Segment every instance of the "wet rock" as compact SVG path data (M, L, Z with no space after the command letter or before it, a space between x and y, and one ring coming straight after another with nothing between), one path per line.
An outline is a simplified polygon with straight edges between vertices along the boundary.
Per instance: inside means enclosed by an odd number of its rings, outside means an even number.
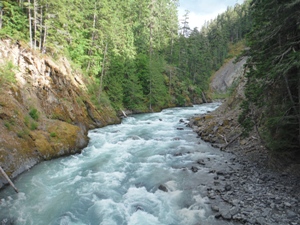
M226 184L224 188L224 190L228 192L229 191L233 188L230 186L232 185Z
M217 212L219 212L219 207L214 205L211 206L212 211Z
M284 205L287 207L291 207L292 205L292 204L288 202L284 202Z
M286 210L287 218L289 219L293 219L297 218L297 214L293 211L291 210Z
M207 196L209 199L216 199L216 196L211 192L209 192Z
M262 217L258 217L256 220L258 224L263 224L261 225L266 224L266 222L264 218Z
M240 209L237 207L232 207L229 212L232 216L237 215L235 214L239 213Z
M166 186L162 185L159 185L158 189L164 192L168 192L168 188L167 190Z
M198 160L197 163L198 164L205 166L206 165L203 160Z
M192 166L191 170L193 170L191 171L195 173L198 172L198 168L193 166Z
M138 210L144 211L143 207L139 205L136 205L135 207L135 211L139 211Z
M216 174L220 176L224 176L225 172L223 171L217 171Z
M214 185L217 186L221 185L220 184L220 182L218 181L214 181Z
M231 220L232 216L230 213L231 212L227 212L225 213L221 213L223 219L226 220Z
M137 140L141 140L141 138L139 136L135 135L131 136L127 139Z
M182 119L179 120L180 123L184 123L184 120Z
M217 219L219 219L223 216L219 213L215 215L216 220Z
M15 224L16 220L17 219L11 218L6 218L4 219L0 219L0 224L3 225L11 225Z
M212 147L220 149L223 145L222 144L212 143L211 145Z
M177 128L177 130L184 130L184 128Z

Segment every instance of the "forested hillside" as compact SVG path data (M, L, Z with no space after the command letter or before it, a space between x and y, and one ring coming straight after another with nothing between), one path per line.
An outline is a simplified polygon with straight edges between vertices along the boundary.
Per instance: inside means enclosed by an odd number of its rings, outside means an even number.
M256 0L251 1L251 13L253 20L253 25L252 30L248 36L249 55L248 66L247 81L245 93L247 98L242 105L243 112L239 119L248 133L252 128L258 132L264 144L268 149L283 152L289 151L299 153L300 145L300 38L300 2L296 0L288 0L284 1L268 0L264 1Z
M22 45L55 58L66 57L73 61L73 69L85 74L91 98L98 107L110 101L116 110L127 109L137 112L157 110L171 106L183 106L206 101L209 78L214 70L218 69L227 57L231 57L228 53L229 45L243 39L244 35L250 30L251 24L248 0L243 4L228 8L226 12L207 24L199 32L197 29L191 30L188 25L188 12L182 22L178 21L177 8L178 0L147 0L125 1L121 0L111 1L89 1L85 0L73 1L45 1L41 0L15 1L3 0L0 4L0 34L2 38L12 38Z

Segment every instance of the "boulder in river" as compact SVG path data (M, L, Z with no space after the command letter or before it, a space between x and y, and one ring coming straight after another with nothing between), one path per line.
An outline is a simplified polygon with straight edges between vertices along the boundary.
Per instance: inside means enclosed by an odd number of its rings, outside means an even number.
M168 192L168 191L167 187L161 184L162 185L159 185L158 189L164 192Z

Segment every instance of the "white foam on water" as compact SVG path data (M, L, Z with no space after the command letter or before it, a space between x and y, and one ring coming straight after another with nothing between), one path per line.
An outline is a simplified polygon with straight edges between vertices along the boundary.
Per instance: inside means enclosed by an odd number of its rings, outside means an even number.
M202 197L195 189L202 176L207 176L207 170L200 168L197 174L190 171L191 164L198 160L210 158L217 161L221 156L216 156L205 143L195 144L198 140L192 130L178 121L200 113L215 109L219 104L209 104L187 108L180 108L166 109L159 113L135 115L124 119L121 124L109 126L89 132L90 143L81 153L72 156L41 163L35 167L30 172L22 174L16 181L17 186L22 192L14 195L9 188L0 193L0 223L3 219L12 220L16 224L42 224L56 224L144 225L183 225L204 224L218 224L213 221L205 222L207 218L206 197Z

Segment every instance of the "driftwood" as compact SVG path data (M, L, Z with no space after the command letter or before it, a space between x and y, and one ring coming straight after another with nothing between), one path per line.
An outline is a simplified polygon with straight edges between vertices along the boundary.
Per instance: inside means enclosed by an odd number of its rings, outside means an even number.
M0 171L3 176L13 188L17 194L19 191L18 190L8 176L2 168L0 165Z
M122 110L121 110L124 117L127 118L127 117L126 113Z
M221 148L223 150L224 150L238 138L243 134L241 132L240 134L233 138L231 141Z

